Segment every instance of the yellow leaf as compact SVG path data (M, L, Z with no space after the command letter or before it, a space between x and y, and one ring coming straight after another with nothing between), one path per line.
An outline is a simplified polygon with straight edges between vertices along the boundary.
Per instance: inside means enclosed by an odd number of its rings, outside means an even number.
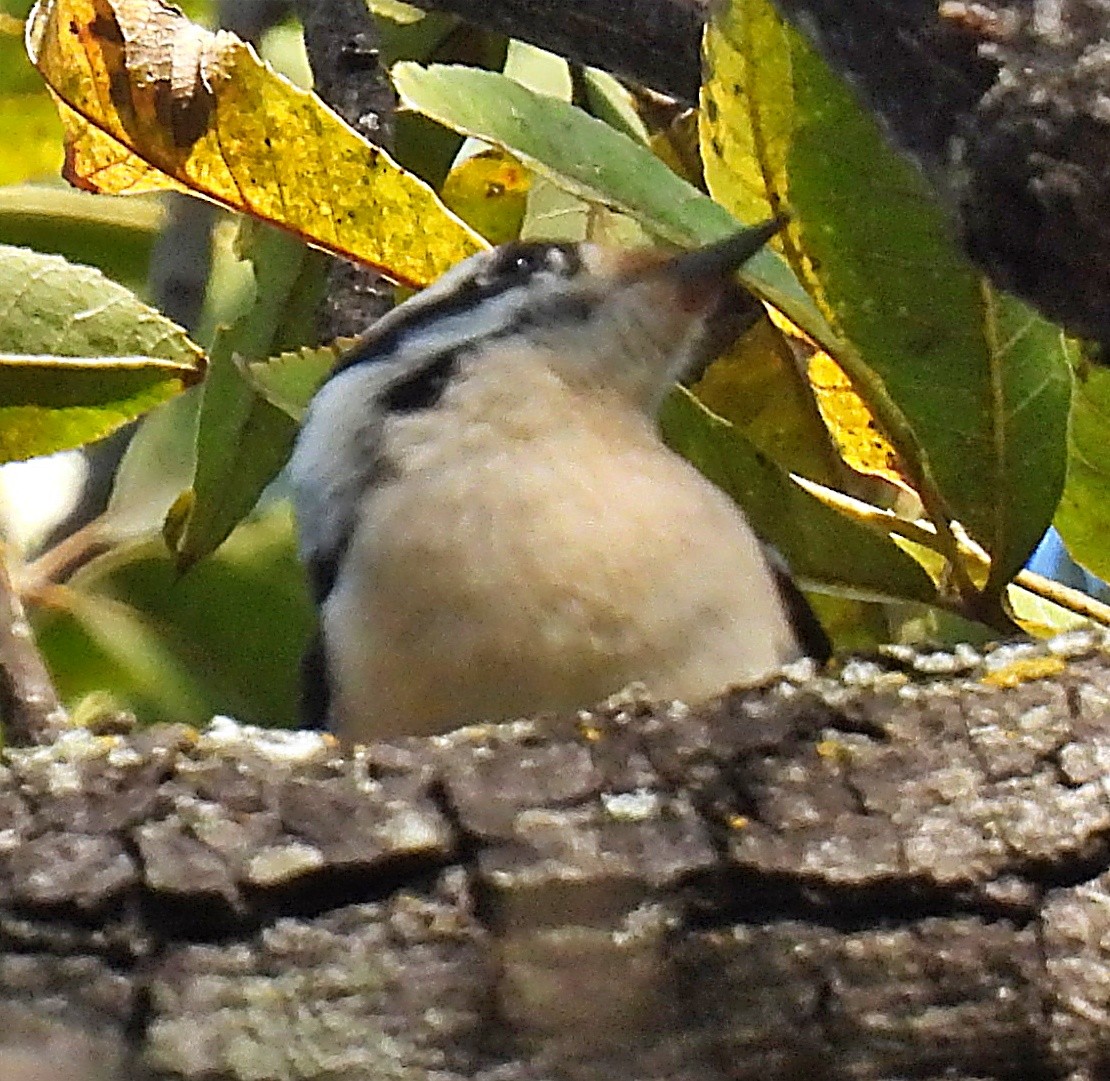
M65 107L60 110L66 130L66 178L78 186L110 194L181 188L283 227L332 252L373 266L402 284L418 287L435 279L453 264L485 246L482 239L445 208L429 187L351 129L314 94L296 87L261 62L251 47L230 33L206 31L160 0L40 0L28 19L27 46L31 59Z
M707 26L704 44L707 72L699 113L699 130L706 183L712 196L743 220L755 220L789 205L789 158L795 131L794 72L788 33L772 7L760 0L735 0ZM772 311L772 320L809 356L808 375L817 404L843 458L852 469L908 488L898 471L894 449L840 367L785 318ZM786 257L820 306L824 306L820 286L804 253L798 226L792 222L778 239Z
M704 186L703 166L699 151L699 122L700 110L690 109L677 116L665 129L649 136L649 144L653 152L675 173L697 187ZM766 213L753 217L767 217Z
M504 243L519 236L532 175L513 157L505 151L493 148L467 158L452 168L443 185L442 198L448 207L494 245Z
M6 148L0 156L0 185L21 184L29 180L50 176L58 171L62 156L59 140L60 129L54 110L45 93L0 94L0 144Z
M697 398L718 415L732 423L775 462L788 471L798 473L825 484L844 486L848 483L847 470L842 463L807 383L804 364L798 361L783 329L767 320L761 320L706 371L694 388Z
M784 27L768 5L738 0L722 9L707 28L703 45L707 75L702 91L699 123L705 178L711 195L744 221L759 220L787 205L787 162L794 125L793 83L790 52Z
M878 476L907 490L909 486L898 470L896 453L864 402L855 391L848 377L831 356L816 346L803 332L776 310L770 309L770 318L808 357L808 379L821 414L845 462L857 472Z
M819 407L845 461L857 471L882 476L894 483L906 484L898 471L895 451L881 431L864 403L854 390L848 377L828 354L816 349L809 362L809 378Z

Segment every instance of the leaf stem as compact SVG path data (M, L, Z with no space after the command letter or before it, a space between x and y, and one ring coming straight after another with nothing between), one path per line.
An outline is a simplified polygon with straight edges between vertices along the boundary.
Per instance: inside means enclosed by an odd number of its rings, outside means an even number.
M55 544L26 565L18 576L18 585L21 595L25 596L38 590L45 584L57 584L67 580L82 567L98 556L111 549L113 541L110 532L107 515L102 514L88 522Z

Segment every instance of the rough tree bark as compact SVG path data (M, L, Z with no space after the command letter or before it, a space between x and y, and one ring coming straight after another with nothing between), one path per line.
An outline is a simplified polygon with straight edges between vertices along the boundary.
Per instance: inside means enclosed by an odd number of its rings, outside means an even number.
M591 713L368 748L348 758L320 734L261 734L222 721L203 734L169 727L121 737L75 733L48 748L9 752L0 792L0 1068L42 1033L80 1081L148 1077L216 1081L679 1079L1082 1078L1105 1076L1110 1050L1110 639L1077 633L1044 645L852 663L834 680L807 672L700 707L654 706L628 694Z

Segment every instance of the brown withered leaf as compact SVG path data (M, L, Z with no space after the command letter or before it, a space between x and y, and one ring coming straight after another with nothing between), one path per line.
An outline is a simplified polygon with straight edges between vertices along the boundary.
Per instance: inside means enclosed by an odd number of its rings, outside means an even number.
M65 177L80 188L114 194L183 189L281 226L320 247L373 266L407 286L425 285L459 260L485 246L484 240L450 212L428 186L350 128L314 94L297 88L264 64L250 46L229 33L206 31L160 0L40 0L28 19L27 51L58 100L66 135Z

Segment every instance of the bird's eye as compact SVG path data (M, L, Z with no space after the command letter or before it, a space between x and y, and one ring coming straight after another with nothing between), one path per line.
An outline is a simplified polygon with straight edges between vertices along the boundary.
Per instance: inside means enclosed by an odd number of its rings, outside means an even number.
M542 269L544 261L540 254L535 251L522 251L512 259L510 272L524 276L538 271Z
M506 245L501 251L492 270L492 278L507 283L524 282L535 274L550 273L560 277L571 277L577 268L577 259L572 246L557 244L528 244L518 243Z
M496 276L500 278L522 280L543 269L546 259L546 252L542 247L535 245L513 244L504 247L495 269Z

